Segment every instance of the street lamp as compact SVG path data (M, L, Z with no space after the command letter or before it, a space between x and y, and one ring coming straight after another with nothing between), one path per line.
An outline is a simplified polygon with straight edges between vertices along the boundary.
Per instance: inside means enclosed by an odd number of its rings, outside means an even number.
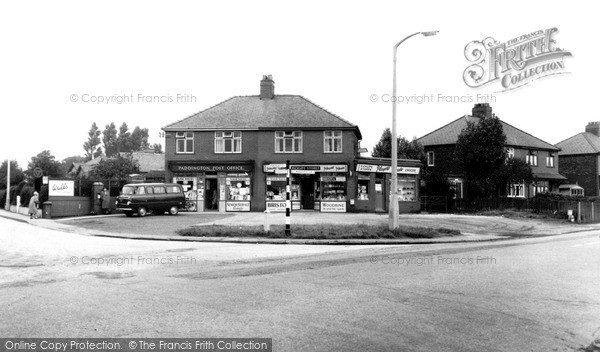
M389 216L389 226L390 230L398 229L399 225L399 221L398 217L399 213L398 206L397 181L397 152L396 111L396 103L392 102L392 119L391 142L392 147L391 164L391 184L390 193ZM411 37L420 34L424 36L435 36L439 31L429 31L427 32L416 32L406 37L397 43L393 48L393 90L392 95L395 99L397 94L396 91L396 72L397 52L398 46Z

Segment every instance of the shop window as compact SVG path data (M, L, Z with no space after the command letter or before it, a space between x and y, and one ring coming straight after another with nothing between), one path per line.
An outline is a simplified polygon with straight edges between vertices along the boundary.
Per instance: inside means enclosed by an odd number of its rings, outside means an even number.
M398 179L398 188L397 186L398 193L398 197L399 201L416 201L416 178L410 178L409 179L407 175L403 175L403 179Z
M240 201L244 200L249 201L251 196L250 193L250 177L226 177L227 195L227 200Z
M530 152L526 157L526 163L527 163L532 166L538 166L538 159L537 152L535 151L530 151Z
M428 153L427 151L427 166L434 166L435 164L434 156L434 152L433 151L429 151Z
M189 154L194 154L194 132L176 132L176 153Z
M275 131L275 153L302 153L302 131Z
M524 184L511 184L508 189L508 193L507 196L510 197L525 197L524 190Z
M342 131L324 131L324 153L342 153Z
M286 200L286 192L287 178L282 176L267 176L266 183L266 200L281 201ZM300 200L300 188L298 179L294 177L292 180L291 189L290 187L291 195L291 200Z
M363 180L359 179L358 182L357 199L360 200L369 200L369 180Z
M546 166L552 168L554 167L554 157L553 153L549 153L549 155L546 159Z
M215 134L215 153L242 153L242 135L240 131L216 131Z
M323 175L320 177L321 189L321 200L340 201L346 201L346 176L328 175Z

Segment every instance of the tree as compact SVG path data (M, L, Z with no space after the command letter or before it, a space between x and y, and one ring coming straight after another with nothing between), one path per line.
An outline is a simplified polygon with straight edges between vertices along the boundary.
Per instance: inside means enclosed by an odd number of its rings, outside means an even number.
M425 160L425 154L423 146L414 137L412 141L409 141L405 138L400 136L397 140L398 145L397 154L397 158L407 159L411 159L423 161ZM379 142L375 146L372 153L372 157L391 158L391 151L392 147L391 142L391 132L389 128L386 128L383 132Z
M35 156L31 158L31 160L28 164L28 170L24 172L29 178L33 178L33 170L37 167L41 168L45 176L60 178L65 176L61 163L55 160L55 158L49 150L44 150Z
M150 148L154 150L155 153L163 153L162 146L163 145L159 143L155 143L151 145Z
M111 122L110 124L106 125L104 130L101 135L103 135L102 140L104 146L105 156L110 157L117 155L119 151L119 148L117 136L117 130L115 124Z
M118 151L121 152L130 152L134 149L133 148L131 137L131 133L128 130L128 126L124 121L123 123L119 129L119 133L117 139Z
M534 180L534 178L531 166L522 159L513 158L509 158L503 165L498 174L497 182L498 188L498 194L503 194L511 184L519 184L523 183L527 185L531 184Z
M94 122L91 127L88 133L88 139L83 145L84 150L86 154L85 155L88 161L92 159L102 155L102 150L100 146L99 148L100 143L100 139L99 137L101 132L95 122Z
M17 160L10 160L10 185L16 185L25 179L25 176L22 169L19 166ZM8 163L5 159L0 166L0 188L5 188L7 184L6 180L7 174L7 167Z
M503 130L501 121L495 116L480 118L478 122L468 121L466 128L459 134L455 150L455 159L457 164L464 172L466 180L468 198L483 197L490 197L496 194L498 187L498 176L503 166L506 159L506 137Z
M97 179L118 180L124 180L131 174L137 173L139 169L137 162L129 158L118 156L102 160L94 167L91 173L92 177Z
M147 128L143 128L143 129L138 126L136 126L131 134L131 143L132 151L137 151L149 148L148 140L149 136L149 132Z

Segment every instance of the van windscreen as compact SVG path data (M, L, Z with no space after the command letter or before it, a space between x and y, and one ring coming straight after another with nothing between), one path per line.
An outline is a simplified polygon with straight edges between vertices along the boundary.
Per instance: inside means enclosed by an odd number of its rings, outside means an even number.
M130 195L134 194L135 188L135 187L130 186L126 186L124 187L123 188L121 194L126 195Z

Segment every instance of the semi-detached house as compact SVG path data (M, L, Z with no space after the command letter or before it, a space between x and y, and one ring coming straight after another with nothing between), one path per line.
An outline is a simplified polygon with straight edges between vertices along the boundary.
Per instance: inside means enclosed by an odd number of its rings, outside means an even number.
M264 76L260 83L260 95L235 96L203 111L163 127L165 134L165 160L166 180L184 185L189 199L196 202L198 211L262 211L266 209L274 211L285 209L286 163L289 159L292 174L291 191L292 209L335 212L358 211L387 211L388 186L390 171L389 160L360 158L358 151L362 137L359 127L328 111L300 95L276 95L272 76ZM412 160L405 160L399 163L403 211L415 211L419 210L418 193L420 162Z

